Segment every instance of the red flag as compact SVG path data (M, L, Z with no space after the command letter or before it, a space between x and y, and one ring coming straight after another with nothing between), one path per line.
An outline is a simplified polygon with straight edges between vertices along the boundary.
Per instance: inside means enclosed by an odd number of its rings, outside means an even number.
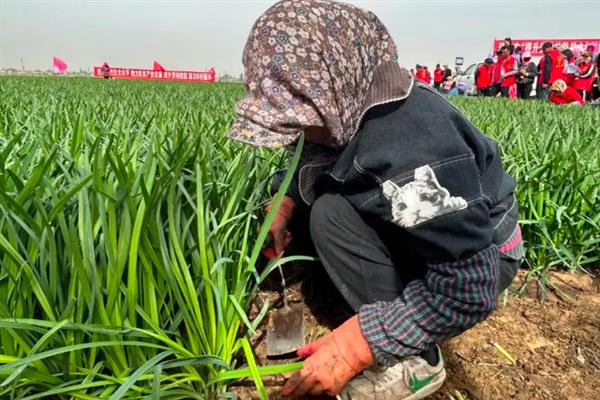
M53 67L56 67L60 73L64 73L67 69L67 65L64 61L59 58L55 56L53 58Z
M159 71L164 72L165 70L165 68L156 61L154 61L153 66L153 70L155 71Z

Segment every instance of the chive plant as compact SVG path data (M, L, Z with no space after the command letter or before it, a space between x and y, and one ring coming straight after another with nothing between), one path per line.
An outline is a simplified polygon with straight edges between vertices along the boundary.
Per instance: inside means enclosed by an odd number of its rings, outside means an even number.
M455 99L454 103L484 132L497 140L502 151L504 165L517 182L516 192L520 207L520 215L529 266L534 274L542 277L549 268L557 266L564 267L574 271L580 268L589 268L600 265L600 171L600 112L593 108L568 106L564 107L536 101L512 101L497 99Z
M252 320L246 313L261 281L279 264L291 259L274 260L263 269L257 268L258 253L272 215L263 216L271 174L285 162L297 163L298 153L288 161L282 152L262 151L224 138L233 116L233 105L244 94L241 85L205 85L81 79L2 78L0 85L0 399L70 398L81 399L208 399L233 397L227 385L236 379L253 378L262 399L267 397L260 375L296 369L300 364L270 367L257 367L248 341L269 309L267 302ZM454 102L485 132L499 141L507 169L516 179L528 259L533 271L541 275L554 265L574 269L596 265L600 257L600 151L600 115L596 110L552 107L541 103L458 99ZM276 204L284 196L282 191L275 198Z
M229 141L224 135L232 118L233 105L243 92L236 86L159 85L140 82L30 79L2 81L0 152L0 397L9 399L68 398L92 399L187 398L205 399L232 396L227 390L227 382L245 377L253 377L263 397L267 397L260 376L295 369L298 365L258 368L247 340L268 310L267 302L253 321L246 314L259 283L283 260L274 260L262 270L257 269L258 254L266 233L262 212L272 171L281 164L282 153L261 151ZM243 354L248 368L239 363ZM297 164L299 153L290 161ZM274 200L281 201L283 191Z

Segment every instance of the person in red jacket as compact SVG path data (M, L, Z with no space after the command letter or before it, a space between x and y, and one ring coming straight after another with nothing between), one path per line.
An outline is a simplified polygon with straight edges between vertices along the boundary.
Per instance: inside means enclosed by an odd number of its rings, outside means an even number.
M575 74L575 79L573 87L585 98L588 97L588 101L592 90L597 71L596 70L596 66L593 62L592 57L585 54L581 59L576 61L576 63L579 68L580 72Z
M440 91L440 87L443 81L444 70L441 68L440 64L436 64L436 68L434 71L434 88L439 91Z
M561 52L554 48L551 42L545 42L542 47L544 55L540 61L538 68L539 74L537 84L537 98L541 100L548 100L549 88L553 82L559 79L563 79L564 66L565 62L564 56Z
M498 48L496 52L496 59L495 63L493 67L492 82L492 96L495 97L500 93L501 85L501 71L502 63L504 59L502 52L502 48Z
M575 74L576 67L574 54L572 50L567 48L567 49L561 51L564 58L564 65L563 74L561 79L565 81L569 87L574 87L576 77Z
M108 62L105 61L102 66L101 69L102 74L105 80L106 79L110 79L110 67L108 63Z
M511 55L511 50L508 46L503 46L502 51L502 59L497 61L500 65L499 69L500 73L500 92L502 97L508 98L510 90L512 86L516 85L516 83L518 72L518 63L515 57Z
M492 95L492 82L494 70L494 63L492 58L486 58L483 64L478 67L475 74L475 82L478 96L488 97Z
M550 102L557 104L569 104L578 106L586 104L585 102L579 93L573 88L568 86L564 80L558 78L552 85L550 89Z
M431 85L432 79L432 77L430 71L428 70L428 66L424 66L424 81L427 85Z
M418 81L425 82L425 71L424 67L420 65L416 65L416 70L415 77Z

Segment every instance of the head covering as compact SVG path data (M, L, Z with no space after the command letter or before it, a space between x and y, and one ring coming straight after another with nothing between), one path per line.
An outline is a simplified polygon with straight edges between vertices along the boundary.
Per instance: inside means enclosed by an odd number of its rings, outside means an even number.
M562 93L567 89L567 85L565 81L560 79L556 79L551 86L550 90L553 91L557 91L561 93Z
M385 27L374 14L347 4L323 0L279 1L266 11L256 22L251 31L244 50L243 59L245 70L246 97L238 103L236 110L238 116L229 133L229 137L252 145L270 147L286 146L294 143L305 128L311 126L326 127L328 132L327 146L338 148L346 145L356 133L362 116L370 106L407 97L414 81L408 72L397 64L397 48Z
M563 43L559 44L556 47L557 50L562 53L564 51L569 49L567 45Z
M577 45L572 48L573 56L573 57L577 58L581 56L585 51L584 47L580 45Z
M530 58L532 57L530 52L528 51L526 51L522 54L522 58L525 59Z

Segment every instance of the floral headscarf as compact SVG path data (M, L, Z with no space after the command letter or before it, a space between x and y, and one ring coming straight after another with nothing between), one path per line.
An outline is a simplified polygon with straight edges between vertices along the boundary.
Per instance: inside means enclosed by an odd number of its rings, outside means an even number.
M229 134L231 138L257 146L276 147L291 145L308 126L326 127L329 134L327 146L338 148L345 146L354 136L363 115L371 106L406 97L412 86L412 76L398 65L396 45L379 19L372 13L347 4L323 0L279 1L259 18L252 29L245 47L243 57L247 95L238 105L236 111L238 116Z

